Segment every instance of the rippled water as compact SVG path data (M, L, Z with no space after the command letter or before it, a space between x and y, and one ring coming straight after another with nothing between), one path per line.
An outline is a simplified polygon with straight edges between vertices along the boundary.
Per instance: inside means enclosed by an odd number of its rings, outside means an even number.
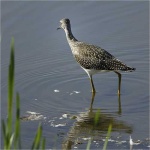
M2 73L1 80L1 94L2 118L7 118L7 73L9 60L11 36L15 37L15 62L16 66L15 75L15 89L20 93L21 101L21 115L26 116L28 111L39 113L44 117L39 121L22 121L22 143L24 148L29 148L34 136L39 122L41 121L43 125L43 133L47 140L46 145L47 148L63 148L85 149L89 139L92 138L91 148L102 148L109 123L112 122L113 126L111 138L108 144L108 148L121 149L129 149L129 134L133 139L141 141L141 144L132 146L135 149L148 149L148 144L149 118L149 57L148 2L62 2L52 2L48 1L40 2L8 2L2 1L2 18L1 43L2 47L1 56L1 69ZM135 67L137 71L130 73L123 73L122 78L122 93L119 99L117 95L117 90L118 80L116 74L111 72L107 73L98 74L94 76L94 81L97 92L94 98L93 104L91 104L92 97L89 80L86 74L74 60L65 37L64 31L55 31L59 24L59 20L66 17L71 20L73 34L79 40L98 45L107 50L115 56L130 66ZM93 127L93 118L99 109L101 115L98 127Z

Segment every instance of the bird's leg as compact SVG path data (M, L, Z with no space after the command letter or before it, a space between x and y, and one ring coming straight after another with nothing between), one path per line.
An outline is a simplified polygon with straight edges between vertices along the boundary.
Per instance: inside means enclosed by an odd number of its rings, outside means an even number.
M122 94L121 93L121 74L119 72L115 71L115 72L118 76L119 81L118 84L118 95Z
M88 76L90 77L90 80L92 89L92 93L96 93L96 92L93 81L92 76L93 75Z
M120 93L118 96L118 114L121 115L122 113L121 100Z
M93 93L92 91L92 95L90 107L90 112L92 112L93 108L92 108L95 96L96 93Z

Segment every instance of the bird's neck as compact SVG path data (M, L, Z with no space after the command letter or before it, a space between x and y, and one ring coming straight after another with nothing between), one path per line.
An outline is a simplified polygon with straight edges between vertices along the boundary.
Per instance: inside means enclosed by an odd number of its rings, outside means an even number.
M65 29L66 37L69 44L76 41L78 40L73 36L71 29L72 28L67 28L69 29Z

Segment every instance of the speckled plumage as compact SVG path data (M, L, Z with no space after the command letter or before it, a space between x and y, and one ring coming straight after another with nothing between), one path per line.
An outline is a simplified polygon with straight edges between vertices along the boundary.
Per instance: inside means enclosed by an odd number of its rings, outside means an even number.
M90 44L83 42L78 41L73 35L71 31L71 27L70 20L65 18L60 20L61 25L60 26L58 29L62 28L65 31L67 40L69 45L76 60L80 65L87 73L91 80L91 82L93 90L95 90L92 78L92 75L98 72L99 71L113 71L119 75L117 76L121 78L121 73L120 75L119 71L132 71L136 69L131 67L130 67L125 64L116 58L108 52L100 47Z
M83 68L88 69L100 70L115 71L119 70L124 71L130 71L134 69L135 68L131 68L126 65L119 60L117 59L112 55L103 49L102 49L99 47L92 45L81 42L77 42L77 46L72 48L72 49L76 49L73 52L73 54L76 60Z

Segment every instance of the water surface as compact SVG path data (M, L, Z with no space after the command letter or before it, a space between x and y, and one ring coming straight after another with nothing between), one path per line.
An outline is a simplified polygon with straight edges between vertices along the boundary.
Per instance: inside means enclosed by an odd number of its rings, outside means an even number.
M10 50L10 43L12 35L15 40L15 62L16 66L15 75L15 89L20 93L21 101L21 116L27 115L27 111L39 113L45 117L35 121L22 121L21 125L22 135L22 142L23 148L30 148L36 130L39 122L42 122L43 128L43 133L46 138L46 148L54 148L58 149L62 147L76 149L85 149L88 141L92 137L91 149L103 148L104 141L109 123L113 124L111 139L108 144L108 149L129 149L129 134L135 140L140 140L141 144L132 146L135 149L148 149L149 124L149 44L148 15L149 13L148 2L92 2L52 2L48 1L34 2L19 1L13 2L3 1L1 14L2 18L1 42L2 47L1 56L1 69L2 73L1 82L1 94L2 118L7 118L7 78ZM98 45L108 51L128 65L136 68L136 71L131 73L122 73L122 78L121 97L117 97L117 75L113 72L98 74L93 77L97 92L94 98L92 96L89 79L85 72L79 66L75 61L72 55L63 30L55 30L59 25L59 20L66 17L71 20L73 34L79 40ZM100 111L100 120L95 128L93 119L97 111Z

